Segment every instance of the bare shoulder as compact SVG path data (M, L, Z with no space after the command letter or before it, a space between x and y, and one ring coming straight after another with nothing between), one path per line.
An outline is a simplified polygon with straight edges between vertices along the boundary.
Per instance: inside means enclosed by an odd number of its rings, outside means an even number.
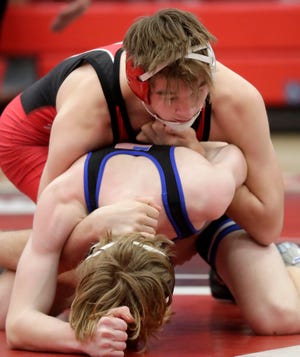
M212 92L212 99L217 106L228 105L232 105L236 107L243 106L250 102L263 101L260 93L255 86L251 84L248 80L244 78L240 75L224 65L218 62L217 66L217 70L215 84L214 88Z
M67 97L75 93L80 92L82 97L89 97L89 99L95 90L98 95L101 88L99 79L93 67L89 64L85 63L71 72L66 78L62 84L59 90L58 95L58 99L61 97L63 101Z
M62 84L58 92L57 99L57 113L52 130L52 136L61 137L61 141L65 143L66 140L70 140L73 146L76 138L77 144L81 145L85 149L79 153L82 154L89 150L95 149L96 147L109 144L111 140L110 121L110 116L105 96L102 89L99 78L92 66L88 64L84 64L69 74ZM72 132L73 136L66 136L67 132ZM75 149L70 148L71 151Z
M241 76L222 64L218 62L216 77L214 87L211 93L212 111L213 122L212 125L212 134L211 139L224 141L237 144L240 140L236 137L248 130L254 134L264 126L265 128L268 121L264 102L260 93L251 83Z

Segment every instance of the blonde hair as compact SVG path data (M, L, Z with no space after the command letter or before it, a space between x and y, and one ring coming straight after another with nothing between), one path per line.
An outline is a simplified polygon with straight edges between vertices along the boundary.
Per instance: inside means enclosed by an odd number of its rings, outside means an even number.
M170 318L171 314L170 308L175 281L174 267L171 261L172 253L171 247L173 243L166 237L159 235L152 239L146 238L138 234L131 234L112 239L115 243L107 249L100 250L107 241L101 241L96 248L100 253L93 253L91 257L82 262L77 269L79 280L71 307L70 323L75 332L77 339L82 341L91 338L95 330L97 323L101 317L107 314L110 309L121 306L128 306L135 321L127 327L128 339L127 348L144 349L150 336L155 335Z
M132 59L135 66L141 66L146 71L152 71L167 60L170 64L159 73L169 78L182 80L191 86L195 86L201 74L210 88L212 85L212 75L210 66L205 63L191 59L184 58L192 46L200 45L206 47L209 42L215 41L215 37L203 26L194 14L177 9L170 8L159 11L152 16L146 16L141 18L134 22L127 32L124 39L123 44L128 56ZM208 56L207 49L203 49L198 52Z

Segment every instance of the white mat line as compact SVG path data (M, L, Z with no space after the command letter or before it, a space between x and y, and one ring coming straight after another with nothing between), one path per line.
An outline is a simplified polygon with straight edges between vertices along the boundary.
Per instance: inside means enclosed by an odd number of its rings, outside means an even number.
M300 355L300 345L296 345L294 346L286 347L282 348L264 351L249 354L234 356L237 357L299 357Z
M174 290L174 295L211 295L211 292L209 287L201 287L187 286L181 287L176 286Z
M0 214L5 215L12 215L33 214L35 210L36 205L30 200L26 198L20 197L14 197L12 198L0 198Z
M175 273L176 279L185 280L208 280L209 276L208 274L194 274L188 273L190 274Z

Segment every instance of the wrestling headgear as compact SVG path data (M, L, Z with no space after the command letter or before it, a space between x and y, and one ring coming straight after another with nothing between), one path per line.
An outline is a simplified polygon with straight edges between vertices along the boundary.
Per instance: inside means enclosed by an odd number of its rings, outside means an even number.
M142 66L134 66L132 58L126 58L126 71L127 79L129 86L136 96L141 99L144 103L150 104L149 97L149 79L164 68L168 66L171 62L167 61L157 66L155 70L151 71L145 72ZM212 74L212 78L214 78L216 69L216 61L214 53L212 47L208 42L207 46L198 45L191 47L185 57L186 58L197 60L209 64ZM198 51L202 50L207 48L207 55L196 53ZM178 55L177 59L181 57Z

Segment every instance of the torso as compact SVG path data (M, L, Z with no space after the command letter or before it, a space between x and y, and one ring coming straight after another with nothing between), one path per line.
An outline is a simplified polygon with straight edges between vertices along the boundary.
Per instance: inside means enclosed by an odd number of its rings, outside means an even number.
M157 156L151 151L147 152L141 151L123 150L118 147L118 151L114 149L103 154L104 150L100 150L101 156L97 152L89 157L85 164L85 188L89 193L86 197L86 203L90 211L102 206L110 205L121 200L134 200L140 197L150 196L156 199L156 204L163 208L159 220L158 232L166 235L171 238L190 236L200 229L204 222L199 213L199 205L196 201L200 198L195 195L195 184L194 175L201 175L206 161L199 155L190 151L188 163L186 163L186 149L178 147L174 152L174 162L171 170L171 162L164 169L161 165L172 161L173 150L168 147ZM175 182L168 172L178 172L179 184ZM93 201L94 196L99 198L98 202ZM177 206L177 210L171 211L173 206ZM190 167L196 167L191 173ZM155 152L160 149L155 145ZM186 222L185 216L190 217ZM169 222L173 219L173 225ZM162 191L164 198L162 202ZM182 201L181 192L184 197ZM189 202L186 206L184 202ZM168 208L168 214L165 213Z

